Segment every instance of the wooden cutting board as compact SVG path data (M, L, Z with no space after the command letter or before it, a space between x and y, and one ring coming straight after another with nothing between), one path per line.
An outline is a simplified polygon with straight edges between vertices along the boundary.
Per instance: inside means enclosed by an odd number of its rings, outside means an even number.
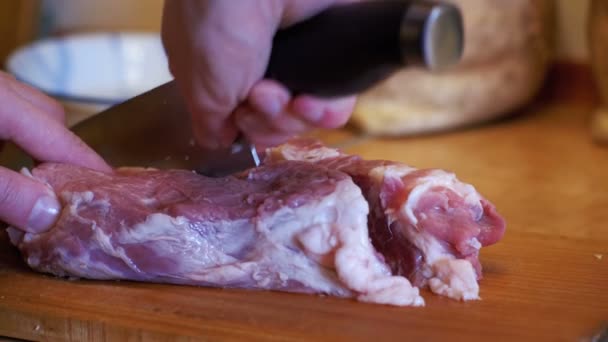
M608 324L608 149L592 144L587 123L594 99L584 94L590 89L578 87L582 92L545 98L511 119L460 132L404 139L351 140L354 134L346 130L320 135L330 142L352 142L345 150L367 157L399 160L418 167L439 167L454 171L463 180L471 183L495 204L508 223L506 236L498 245L481 250L485 276L481 283L481 301L462 303L423 293L427 303L424 308L401 308L359 303L349 300L307 295L121 282L69 281L38 274L28 270L3 234L0 238L0 335L33 340L109 341L130 340L371 340L502 341L586 341ZM570 89L578 89L569 82Z

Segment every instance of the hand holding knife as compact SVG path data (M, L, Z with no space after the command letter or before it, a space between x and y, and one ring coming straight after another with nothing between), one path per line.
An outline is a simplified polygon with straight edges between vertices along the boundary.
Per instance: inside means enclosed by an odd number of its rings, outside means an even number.
M332 7L305 21L280 31L275 35L271 54L265 77L279 81L294 94L309 94L324 98L356 94L375 85L403 67L425 67L431 70L440 70L456 63L461 57L463 46L462 18L458 9L451 5L433 2L388 0L384 1L365 1ZM141 123L146 121L149 127L159 127L146 132L151 137L162 135L165 142L177 144L167 152L191 150L188 166L207 176L221 176L258 165L259 161L255 147L247 142L242 135L234 145L228 149L194 151L184 146L183 140L184 132L192 127L183 122L188 115L182 99L172 81L114 107L78 125L74 130L112 164L123 160L116 151L108 146L108 141L98 142L87 138L91 130L121 129L126 119Z

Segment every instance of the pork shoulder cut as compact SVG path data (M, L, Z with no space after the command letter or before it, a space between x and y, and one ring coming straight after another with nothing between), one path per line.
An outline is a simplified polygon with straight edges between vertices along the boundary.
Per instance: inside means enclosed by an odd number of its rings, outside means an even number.
M70 165L47 163L32 169L31 176L49 185L64 206L59 219L49 231L39 234L25 233L9 227L9 236L31 268L58 276L106 280L113 279L324 294L342 297L354 297L361 301L397 305L424 305L418 288L427 286L436 293L463 300L478 298L481 267L478 258L479 248L499 241L504 231L504 222L491 204L480 196L472 186L459 182L452 174L437 170L418 170L393 162L363 160L308 140L296 140L268 151L264 164L258 168L223 178L208 178L186 170L167 170L120 168L109 174Z

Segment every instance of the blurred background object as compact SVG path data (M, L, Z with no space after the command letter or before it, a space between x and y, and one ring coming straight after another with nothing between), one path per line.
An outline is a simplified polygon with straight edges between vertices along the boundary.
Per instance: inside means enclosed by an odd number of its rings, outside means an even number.
M529 102L539 92L553 57L554 23L554 0L450 0L460 7L463 13L465 28L465 48L462 63L451 70L436 74L416 69L404 70L360 98L353 119L355 125L367 133L385 135L399 135L420 133L458 127L502 116Z
M160 22L163 0L102 0L39 0L42 5L42 15L45 21L45 26L43 34L52 35L74 32L91 31L135 31L158 32L160 28Z
M80 121L113 105L124 101L172 79L158 34L121 32L111 33L95 33L74 33L52 38L41 39L16 50L9 58L6 64L8 71L24 82L34 86L61 101L66 108L68 125L73 125Z
M40 11L40 0L18 0L14 1L0 1L0 37L3 37L0 41L0 58L4 61L13 49L32 40L37 36L38 20L38 14Z
M6 29L11 30L14 41L3 45L5 68L19 79L38 88L61 101L66 108L68 125L72 125L110 106L146 91L171 79L159 35L162 0L129 1L111 0L100 1L48 0L18 0L1 2L0 11L11 21ZM13 18L16 11L20 14Z
M547 73L555 70L551 66L555 61L584 65L586 71L590 61L585 29L590 0L445 0L460 4L464 12L467 37L467 44L463 66L439 75L431 75L419 70L405 71L361 97L352 122L364 132L387 135L403 135L462 127L511 114L532 101L546 83ZM0 57L5 61L9 54L31 42L49 38L68 37L85 32L97 34L143 32L158 36L163 0L13 0L0 2ZM85 105L84 112L73 106L68 108L68 120L71 124L99 110L100 106ZM160 60L165 57L163 51L145 52L153 60ZM87 78L95 80L101 68L90 68ZM160 69L163 74L165 65L161 62L159 67L143 66L153 74ZM96 90L83 86L83 92ZM145 87L153 87L159 78Z
M608 141L608 0L592 0L592 2L589 13L588 31L590 59L591 67L600 98L600 104L593 114L592 123L592 134L595 141L606 144Z

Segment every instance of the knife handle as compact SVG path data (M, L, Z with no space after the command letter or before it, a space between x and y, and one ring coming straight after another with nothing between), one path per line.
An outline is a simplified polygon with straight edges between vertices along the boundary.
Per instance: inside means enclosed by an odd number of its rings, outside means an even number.
M274 38L272 51L265 77L279 81L294 93L305 93L323 97L334 97L354 94L364 91L405 66L422 66L434 70L455 64L461 57L463 46L463 31L460 11L454 5L424 1L364 1L332 7L309 19L277 32Z

